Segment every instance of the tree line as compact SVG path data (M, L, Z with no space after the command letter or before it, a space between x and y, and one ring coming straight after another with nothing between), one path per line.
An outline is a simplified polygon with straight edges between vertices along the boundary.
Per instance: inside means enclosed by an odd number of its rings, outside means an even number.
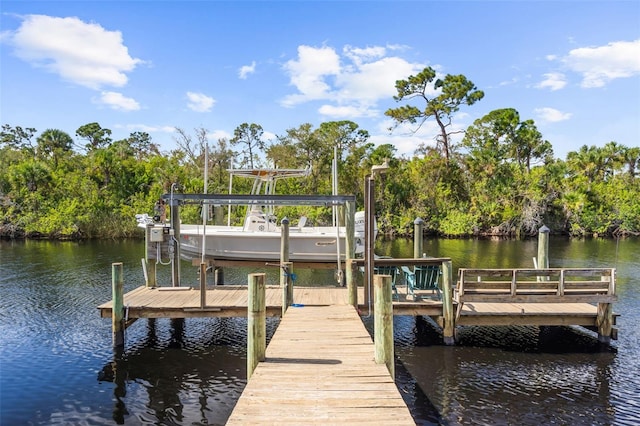
M136 213L152 213L154 202L173 187L185 193L202 193L204 168L208 167L209 193L227 193L229 175L226 169L250 167L311 168L311 175L305 180L279 182L279 192L293 194L332 194L331 167L335 152L338 160L338 185L342 194L355 194L358 208L364 205L364 182L373 165L388 161L389 171L375 181L376 214L380 231L388 235L409 236L413 231L413 222L418 216L425 221L425 233L455 237L490 235L526 237L534 234L544 224L554 232L576 236L599 235L607 236L640 235L640 148L609 142L601 147L585 145L561 159L555 159L551 143L545 140L531 119L523 120L514 108L495 109L460 132L453 124L455 112L482 100L485 94L463 75L447 75L438 79L434 70L428 67L418 74L396 82L398 106L384 112L398 125L407 125L417 130L428 120L435 120L440 130L434 142L424 141L411 156L399 156L394 145L375 145L369 141L369 133L353 121L327 121L316 127L306 123L290 128L273 140L265 140L261 124L241 123L231 137L209 142L207 129L197 128L190 132L177 127L173 138L177 148L164 153L146 132L134 132L124 139L112 141L111 132L96 122L80 126L73 137L58 129L37 130L4 124L0 133L0 234L4 237L91 238L113 238L141 236L134 219ZM304 214L314 224L329 224L332 215L328 208L283 207L280 214L293 218ZM187 206L180 212L183 222L199 221L199 206ZM238 191L248 192L247 182L237 181Z

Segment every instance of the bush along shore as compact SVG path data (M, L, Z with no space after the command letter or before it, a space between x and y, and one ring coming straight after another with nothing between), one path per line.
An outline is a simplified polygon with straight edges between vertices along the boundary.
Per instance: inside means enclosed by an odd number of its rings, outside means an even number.
M389 237L412 237L415 218L423 218L425 235L444 237L499 237L522 238L535 235L543 224L553 233L578 237L614 237L640 235L640 148L609 142L600 147L585 146L561 159L554 158L550 143L542 139L531 122L512 121L518 114L509 109L494 111L468 127L461 142L444 150L420 145L412 157L398 156L394 145L373 145L367 132L351 121L325 122L315 130L309 123L288 130L286 135L268 143L262 140L260 125L239 125L232 140L221 139L210 147L204 129L195 129L195 138L177 128L176 149L163 153L147 133L134 132L126 139L111 141L111 131L91 122L75 131L83 146L61 130L47 129L35 138L36 130L4 125L0 139L0 237L74 239L143 237L135 221L135 213L153 213L154 202L169 192L202 193L206 149L208 156L208 193L226 194L229 186L229 168L311 168L308 178L278 182L278 194L332 194L332 161L337 150L338 185L340 194L354 194L358 210L364 206L365 183L374 166L386 162L388 170L374 180L375 213L380 233ZM330 207L295 206L278 209L278 218L307 216L309 224L322 225L330 223L332 215ZM487 128L510 128L515 132L526 125L530 139L510 139L503 135L486 134ZM180 213L183 224L201 222L201 206L182 206ZM234 193L250 193L249 181L234 180ZM231 223L241 223L243 210L232 211Z

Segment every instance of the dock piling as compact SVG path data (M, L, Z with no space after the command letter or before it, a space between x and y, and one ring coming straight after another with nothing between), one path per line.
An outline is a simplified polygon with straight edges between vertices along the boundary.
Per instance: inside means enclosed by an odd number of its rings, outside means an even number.
M206 275L207 264L203 262L200 265L199 271L200 291L200 307L205 309L206 305L206 296L207 284Z
M391 275L374 275L374 297L375 301L374 310L374 329L375 359L376 363L380 364L385 363L391 376L395 380L394 350L393 329L393 310L391 280Z
M249 379L260 361L264 361L266 348L266 318L265 295L265 273L255 273L249 274L248 279L249 288L247 320L248 325L247 338L247 379Z
M282 271L281 277L282 299L282 315L283 317L288 308L293 302L293 262L283 262L281 267Z
M539 230L538 237L538 241L537 268L541 269L545 269L549 268L549 239L550 229L543 225Z
M419 217L414 220L414 258L419 258L423 257L423 234L424 220Z
M443 286L442 291L443 327L443 338L446 345L455 345L455 313L453 307L453 273L452 262L449 260L442 262L442 270Z
M291 264L289 261L289 239L290 229L289 231L290 222L288 218L284 217L281 222L281 239L280 262L281 273L280 278L280 285L283 291L282 306L282 315L284 316L288 307L292 302L292 288L289 290L290 282L290 276L291 272L290 270Z
M112 263L112 298L113 302L112 317L113 347L116 348L124 346L124 334L125 326L124 322L123 293L123 265L122 261L117 263Z

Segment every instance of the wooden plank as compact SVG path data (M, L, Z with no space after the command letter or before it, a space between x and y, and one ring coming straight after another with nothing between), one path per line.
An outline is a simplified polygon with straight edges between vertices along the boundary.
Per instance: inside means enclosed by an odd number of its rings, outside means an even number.
M333 424L368 423L374 421L381 424L415 424L385 365L374 363L374 344L353 306L346 305L291 307L286 313L267 348L265 361L259 364L235 407L227 424Z

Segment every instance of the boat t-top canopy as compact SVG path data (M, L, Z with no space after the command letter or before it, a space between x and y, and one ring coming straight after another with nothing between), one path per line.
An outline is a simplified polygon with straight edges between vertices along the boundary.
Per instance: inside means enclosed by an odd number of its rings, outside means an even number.
M275 182L280 179L303 177L309 176L311 168L297 169L263 168L254 168L252 169L227 169L231 178L235 176L254 179L255 183L251 194L232 194L232 186L230 182L229 194L185 194L177 193L165 194L162 198L173 204L209 204L230 206L231 205L248 205L277 206L286 205L291 206L302 205L325 206L337 206L344 205L349 202L355 202L355 196L351 195L275 195ZM268 185L264 189L265 194L260 194L260 182L264 182Z
M263 181L272 181L278 179L304 177L310 176L311 168L299 169L279 169L275 168L271 169L263 168L258 168L256 169L227 169L227 171L231 176L235 176L248 178L259 179Z
M175 193L171 194L164 194L161 198L174 204L203 204L201 203L224 205L285 205L290 206L301 205L324 206L339 206L344 205L349 202L355 202L355 195L280 195L236 194L194 194Z

